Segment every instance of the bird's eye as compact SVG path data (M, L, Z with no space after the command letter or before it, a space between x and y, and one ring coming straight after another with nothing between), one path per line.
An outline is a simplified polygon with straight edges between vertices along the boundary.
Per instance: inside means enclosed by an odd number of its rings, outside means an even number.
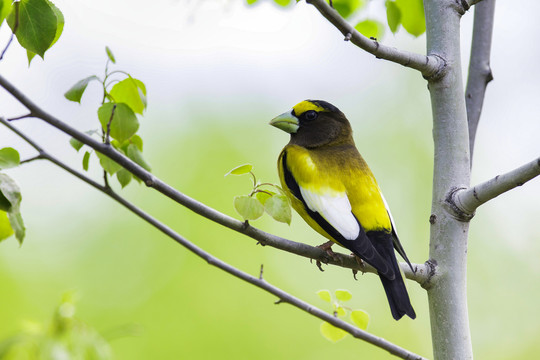
M305 119L308 120L315 120L317 118L318 114L316 111L312 110L305 112Z

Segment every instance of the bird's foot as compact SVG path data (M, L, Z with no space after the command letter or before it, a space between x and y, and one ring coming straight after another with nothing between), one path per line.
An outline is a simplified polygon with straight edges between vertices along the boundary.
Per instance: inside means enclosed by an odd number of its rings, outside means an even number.
M360 258L353 253L350 255L352 255L358 264L363 275L366 271L366 263ZM353 270L353 274L356 280L356 276L357 270Z
M329 241L316 247L324 251L328 256L330 258L335 261L339 261L340 259L335 252L333 252L331 248L334 243L335 242ZM316 259L316 264L320 271L324 271L322 267L322 263L328 264L327 263L327 262Z
M327 255L335 261L339 261L339 257L338 256L332 249L332 247L335 243L331 241L329 241L316 247L326 252Z

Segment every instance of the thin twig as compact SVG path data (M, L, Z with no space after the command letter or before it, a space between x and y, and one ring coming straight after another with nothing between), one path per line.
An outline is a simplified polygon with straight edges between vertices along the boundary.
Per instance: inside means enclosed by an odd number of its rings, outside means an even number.
M459 189L453 193L452 200L456 208L465 214L472 215L478 207L501 194L524 184L530 180L540 175L540 157L532 161L503 175L498 175L490 180L467 189Z
M2 60L9 47L12 42L16 32L17 32L19 24L19 4L14 4L15 8L15 22L13 30L8 41L8 42L0 55L0 61ZM6 4L3 5L6 6Z
M371 267L361 267L353 256L336 253L336 257L330 257L324 250L302 243L292 241L263 231L243 222L222 213L180 192L161 180L121 153L117 151L111 146L103 143L77 130L44 111L34 103L2 76L0 74L0 85L5 89L38 118L103 154L107 156L143 181L149 187L153 188L167 197L208 219L252 238L263 244L301 256L311 259L318 260L324 263L362 271L375 272ZM413 268L417 269L416 273L411 272L406 263L400 263L401 268L407 278L415 281L422 285L428 281L432 273L430 267L424 264L413 264Z
M203 259L209 264L214 266L238 278L254 285L278 297L280 302L288 303L297 308L300 309L349 333L356 338L361 339L389 352L394 355L404 359L414 359L423 360L424 358L392 343L382 338L376 336L354 326L325 312L271 284L263 279L263 266L261 265L259 277L255 277L238 269L205 251L175 232L170 228L119 195L111 189L103 186L94 181L83 174L73 169L53 156L46 152L33 141L26 136L20 136L41 153L43 157L100 191L104 193L125 207L130 211L199 257ZM19 135L23 134L3 118L0 118L0 122L12 130Z
M111 113L110 118L107 124L105 136L105 144L110 144L110 136L111 124L113 120L117 104L115 103L114 102L113 107Z
M471 164L472 165L474 146L476 133L482 110L487 85L493 78L490 63L490 58L494 18L495 0L486 0L475 7L474 16L474 21L468 77L466 91L466 102L469 132L469 141Z
M32 162L36 160L41 160L46 158L42 155L40 154L33 157L20 161L21 166L23 164Z
M13 121L29 118L34 116L30 113L16 117L9 118L6 120L11 121Z
M331 23L345 36L345 40L349 40L354 44L378 58L388 60L416 70L420 71L427 80L441 75L445 67L443 59L437 56L430 55L428 56L401 50L381 44L375 40L370 39L361 34L324 0L305 0L311 4Z

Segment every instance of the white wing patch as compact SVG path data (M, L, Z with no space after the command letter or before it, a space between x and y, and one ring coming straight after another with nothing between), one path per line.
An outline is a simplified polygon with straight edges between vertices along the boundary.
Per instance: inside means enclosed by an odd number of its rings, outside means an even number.
M391 225L395 233L397 233L397 232L393 218L391 213L387 202L385 198L380 189L379 188L379 192L380 194L390 219Z
M321 194L317 194L309 190L299 186L301 194L308 207L312 211L317 212L347 240L355 240L359 236L360 230L359 224L353 214L350 202L345 192L339 192L329 189Z

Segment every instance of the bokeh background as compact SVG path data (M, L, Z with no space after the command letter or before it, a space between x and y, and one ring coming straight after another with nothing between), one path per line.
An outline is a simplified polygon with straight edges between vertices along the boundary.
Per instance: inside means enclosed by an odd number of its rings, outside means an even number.
M426 83L416 72L376 59L349 43L311 7L302 2L283 9L265 0L248 7L244 1L56 0L66 19L63 36L46 55L46 61L36 58L28 68L24 51L14 43L0 65L0 72L38 104L82 131L97 128L96 110L101 99L99 87L91 83L80 105L64 100L63 93L78 80L92 74L102 74L106 58L104 48L107 44L116 55L118 67L147 83L149 106L140 124L146 156L156 175L177 189L231 216L236 216L232 204L233 196L250 192L249 177L222 177L232 166L251 162L259 179L277 183L276 158L288 135L267 125L269 120L305 98L329 100L347 114L353 125L357 145L375 173L389 203L407 253L413 262L423 263L428 257L428 243L432 163L431 111ZM48 322L66 290L77 294L77 317L107 336L134 325L137 333L110 341L114 359L322 359L358 356L364 359L389 359L390 354L350 337L333 345L319 334L320 321L287 305L274 305L275 298L206 264L109 199L47 162L35 162L8 171L23 190L22 212L28 229L22 248L12 238L0 243L0 340ZM468 283L470 316L475 355L482 359L530 359L540 352L538 302L540 283L540 181L536 180L481 207L471 225ZM146 188L133 183L120 193L207 251L254 275L264 263L266 280L327 311L331 309L315 293L321 289L348 289L354 294L349 306L366 310L370 315L369 331L427 357L431 357L429 318L425 291L414 283L407 284L419 318L393 321L379 279L367 274L355 282L350 271L328 266L323 274L308 260L267 247L256 246L255 241L199 217ZM519 7L503 1L497 3L492 62L495 79L489 86L475 148L473 184L537 158L540 150L538 43L538 3L530 2ZM69 146L68 137L30 118L15 124L60 157L79 169L82 157ZM294 215L291 227L263 218L253 224L268 232L314 245L325 241ZM393 36L388 30L383 42L413 51L425 52L425 36L414 38L402 31ZM35 153L6 129L0 129L0 145L17 147L25 159ZM4 91L0 91L0 114L14 117L25 112ZM467 64L472 24L472 11L463 17L463 61ZM366 13L384 20L383 3L373 0ZM101 179L96 158L90 163L90 176ZM9 36L5 24L0 30L0 44L5 44Z

